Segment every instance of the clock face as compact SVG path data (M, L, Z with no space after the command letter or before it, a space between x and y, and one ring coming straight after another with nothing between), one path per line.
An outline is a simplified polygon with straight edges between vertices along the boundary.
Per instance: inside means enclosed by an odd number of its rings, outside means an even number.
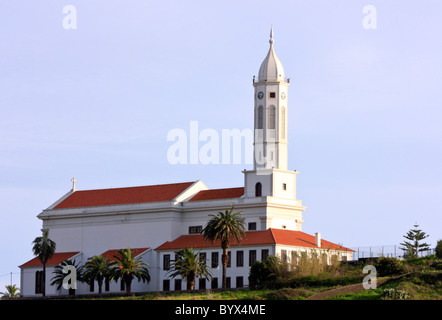
M264 97L264 93L262 92L263 91L259 92L257 96L258 96L259 99L262 99Z
M286 98L286 96L285 92L282 92L281 94L281 98L284 99Z

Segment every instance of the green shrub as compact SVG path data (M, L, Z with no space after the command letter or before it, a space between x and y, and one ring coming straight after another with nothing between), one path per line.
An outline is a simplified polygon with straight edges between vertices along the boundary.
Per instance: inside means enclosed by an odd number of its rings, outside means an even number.
M416 276L425 284L430 285L434 285L440 283L442 283L442 272L434 271L432 272L426 272L416 273Z
M428 255L428 256L413 258L409 259L406 261L407 265L422 266L422 267L429 266L433 263L437 261L439 261L438 260L435 255Z
M299 299L307 297L311 295L311 291L304 289L284 288L277 291L268 293L266 298L270 300L288 300Z
M374 264L376 268L377 274L379 276L390 276L403 274L407 272L408 270L406 266L400 261L396 258L385 257L381 257L376 260Z
M259 261L256 261L252 266L250 270L249 279L249 285L252 289L261 288L265 282L270 280L270 270L266 267L264 263Z
M409 296L407 292L393 288L387 288L389 289L384 289L382 292L381 299L384 300L405 300L409 298Z
M432 262L434 263L430 266L437 270L442 270L442 261L435 261L437 262Z
M319 261L319 254L310 259L304 254L300 254L302 255L295 260L299 263L296 265L282 262L278 257L273 256L269 256L267 260L263 262L258 261L253 264L250 270L249 277L249 284L252 289L273 289L290 288L313 287L347 285L361 282L364 276L360 265L354 266L336 263L330 267ZM314 265L318 263L324 264L321 268L322 272L317 272Z
M288 279L278 278L271 281L267 281L262 283L261 288L273 289L290 288L318 287L326 287L343 286L362 282L363 277L361 275L348 275L337 277L336 276L312 275L300 277L293 277Z
M251 288L260 288L264 287L265 283L276 280L277 278L281 276L282 272L282 266L280 261L277 257L271 256L264 262L257 261L253 264L250 270L249 277L249 284Z

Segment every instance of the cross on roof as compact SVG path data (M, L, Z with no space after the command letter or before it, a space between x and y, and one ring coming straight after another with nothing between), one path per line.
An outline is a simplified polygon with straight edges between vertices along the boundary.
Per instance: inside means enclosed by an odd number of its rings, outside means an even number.
M71 180L73 184L72 191L76 191L75 183L78 181L74 178L71 179Z

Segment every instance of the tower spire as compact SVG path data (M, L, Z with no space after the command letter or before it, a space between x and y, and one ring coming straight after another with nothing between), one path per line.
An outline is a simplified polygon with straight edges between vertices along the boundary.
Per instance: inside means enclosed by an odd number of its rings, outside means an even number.
M270 37L269 43L272 45L274 41L273 38L273 27L271 24Z

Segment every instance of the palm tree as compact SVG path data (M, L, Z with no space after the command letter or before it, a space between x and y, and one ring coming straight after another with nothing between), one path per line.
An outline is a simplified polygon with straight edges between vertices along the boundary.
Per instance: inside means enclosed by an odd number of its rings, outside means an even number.
M111 276L111 280L116 279L114 280L120 279L124 282L126 289L127 294L131 294L131 284L133 279L136 278L140 281L149 283L151 278L149 272L147 268L148 264L143 261L139 258L135 258L135 252L128 248L124 249L117 250L117 254L113 257L117 259L114 263L114 268Z
M7 285L5 286L6 290L6 292L0 292L3 296L2 298L16 298L20 296L19 292L19 288L14 284L15 285Z
M212 217L202 231L204 238L213 242L217 240L221 241L221 248L223 249L222 258L223 273L222 280L222 288L226 290L226 275L228 260L228 250L231 240L234 239L240 242L245 234L245 227L244 222L241 218L241 212L233 213L234 206L233 203L231 209L220 212L216 215L210 215Z
M63 286L63 282L67 275L64 271L65 266L71 266L75 267L76 273L76 280L82 282L83 282L83 266L78 265L75 260L66 260L59 264L60 265L55 266L53 273L56 274L52 277L50 285L57 285L56 289L60 291L62 284ZM69 291L69 295L75 295L75 289L73 288L69 288L68 291Z
M104 257L101 255L97 255L88 259L88 261L84 267L83 279L90 284L92 282L97 281L99 290L98 289L98 293L101 294L102 290L103 281L111 277L112 270L114 263L109 261L109 257Z
M39 259L43 266L42 289L42 294L45 298L45 288L46 268L46 264L51 257L52 257L55 252L56 247L56 243L50 239L49 239L48 235L49 231L44 229L42 237L36 237L33 242L34 246L33 247L33 252Z
M197 277L204 277L210 280L212 279L212 275L209 266L205 262L199 258L199 253L195 252L191 247L186 249L181 249L176 253L176 257L174 262L172 262L171 269L168 273L170 273L170 277L174 278L180 275L182 279L187 281L187 290L194 290L195 282Z

